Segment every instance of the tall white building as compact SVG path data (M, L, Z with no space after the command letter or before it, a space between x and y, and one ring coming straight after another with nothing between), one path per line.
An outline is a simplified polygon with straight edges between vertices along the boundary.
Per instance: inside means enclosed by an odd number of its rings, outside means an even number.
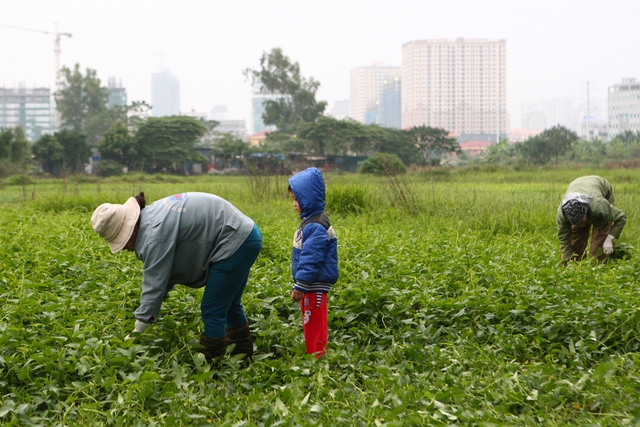
M151 103L153 108L151 112L154 117L172 116L180 114L180 88L178 79L169 71L165 70L152 74Z
M210 114L210 119L212 120L219 121L224 120L226 119L227 111L227 105L222 104L218 104L213 107Z
M334 101L332 109L326 114L329 116L334 118L338 120L342 120L349 117L349 108L350 100L346 100Z
M457 134L506 134L508 127L507 106L506 44L506 40L466 39L459 38L453 41L442 39L418 40L405 43L402 47L402 85L401 94L402 116L402 129L422 125L443 128Z
M116 81L116 77L109 77L107 89L108 93L108 101L107 105L109 109L115 106L123 107L127 107L127 96L126 89L122 85L122 81Z
M390 81L400 77L400 67L394 66L386 66L382 63L375 63L369 66L359 67L350 71L350 90L349 117L361 123L377 123L377 118L380 106L380 97L384 83L388 80Z
M257 134L261 132L277 130L274 125L265 125L263 119L263 115L265 111L265 103L270 100L275 100L281 97L279 94L274 94L263 91L260 83L254 83L252 95L252 130L253 134Z
M609 86L608 95L608 113L609 125L608 127L609 139L628 130L635 132L640 131L640 82L636 82L635 78L624 78L620 84Z
M577 133L580 131L580 122L583 119L580 114L581 110L577 101L571 99L555 98L553 99L547 99L526 103L521 106L521 127L532 131L541 132L554 126L561 125Z

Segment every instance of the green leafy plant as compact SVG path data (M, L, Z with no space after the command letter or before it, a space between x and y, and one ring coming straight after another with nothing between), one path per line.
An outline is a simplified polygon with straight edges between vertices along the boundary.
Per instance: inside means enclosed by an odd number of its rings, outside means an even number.
M300 222L288 199L278 196L256 199L248 188L247 177L211 176L166 178L162 175L138 175L87 181L38 180L35 196L24 200L20 186L2 187L0 274L0 425L244 426L271 425L419 425L502 426L637 425L640 358L640 295L636 289L640 261L632 255L607 264L584 262L558 266L560 255L553 218L569 177L585 171L499 171L451 172L445 181L430 180L423 174L401 176L420 208L414 216L386 196L388 178L359 174L327 175L327 203L338 238L341 276L329 295L329 349L321 360L305 354L300 306L291 300L290 256L292 235ZM177 286L166 300L156 323L134 340L126 341L140 296L141 264L132 253L113 254L91 228L89 218L93 209L103 202L120 203L142 190L151 201L181 191L209 191L228 199L258 223L263 235L263 249L251 273L243 299L255 345L254 362L244 370L238 357L226 354L219 366L209 366L197 349L201 324L199 304L203 291ZM618 205L630 216L621 239L631 255L640 235L632 207L640 203L639 170L611 171ZM616 252L623 253L623 246L616 240Z

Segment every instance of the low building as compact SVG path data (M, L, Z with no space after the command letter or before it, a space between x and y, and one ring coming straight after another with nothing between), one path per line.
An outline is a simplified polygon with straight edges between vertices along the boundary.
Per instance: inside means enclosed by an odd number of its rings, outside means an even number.
M531 137L536 136L539 132L534 130L519 128L511 129L508 133L508 140L510 143L523 142Z
M263 145L267 137L268 131L263 131L258 133L254 134L249 137L249 145L252 147L260 146Z
M488 151L490 146L495 143L491 141L467 141L459 144L461 151L472 157L475 157L483 154Z
M246 141L248 137L247 132L246 120L218 120L218 124L215 129L216 133L223 134L231 133L235 137L244 141Z

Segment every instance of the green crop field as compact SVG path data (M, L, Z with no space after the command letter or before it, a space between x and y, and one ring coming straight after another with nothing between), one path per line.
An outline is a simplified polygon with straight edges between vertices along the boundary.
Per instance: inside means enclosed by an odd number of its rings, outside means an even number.
M0 425L58 426L277 426L463 425L476 426L640 426L640 256L634 248L640 248L640 170L584 170L484 171L476 170L420 172L392 179L326 173L328 212L338 235L341 276L329 298L329 350L321 360L305 355L299 308L290 298L290 250L298 220L286 193L287 177L211 177L129 176L125 181L84 179L5 181L0 190ZM141 264L131 252L112 255L90 225L91 212L102 202L121 203L141 190L152 201L177 192L207 191L228 199L257 222L264 236L264 248L253 269L243 301L255 340L254 363L242 370L238 359L226 356L220 367L210 367L196 349L201 326L199 307L202 291L178 286L164 303L159 320L141 336L126 342L140 294ZM600 265L588 261L561 267L554 215L568 183L575 177L596 173L609 179L628 221L621 238L625 256Z

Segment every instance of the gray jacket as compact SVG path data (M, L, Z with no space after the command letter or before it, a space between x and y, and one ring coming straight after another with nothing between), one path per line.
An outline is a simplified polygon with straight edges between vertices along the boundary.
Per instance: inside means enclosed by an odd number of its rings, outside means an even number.
M134 313L135 318L146 323L153 322L158 316L163 299L176 283L196 288L205 286L211 264L227 259L233 255L246 239L254 227L254 222L229 202L212 194L192 192L178 194L159 200L140 211L140 226L135 245L136 256L143 262L143 276L140 306Z

